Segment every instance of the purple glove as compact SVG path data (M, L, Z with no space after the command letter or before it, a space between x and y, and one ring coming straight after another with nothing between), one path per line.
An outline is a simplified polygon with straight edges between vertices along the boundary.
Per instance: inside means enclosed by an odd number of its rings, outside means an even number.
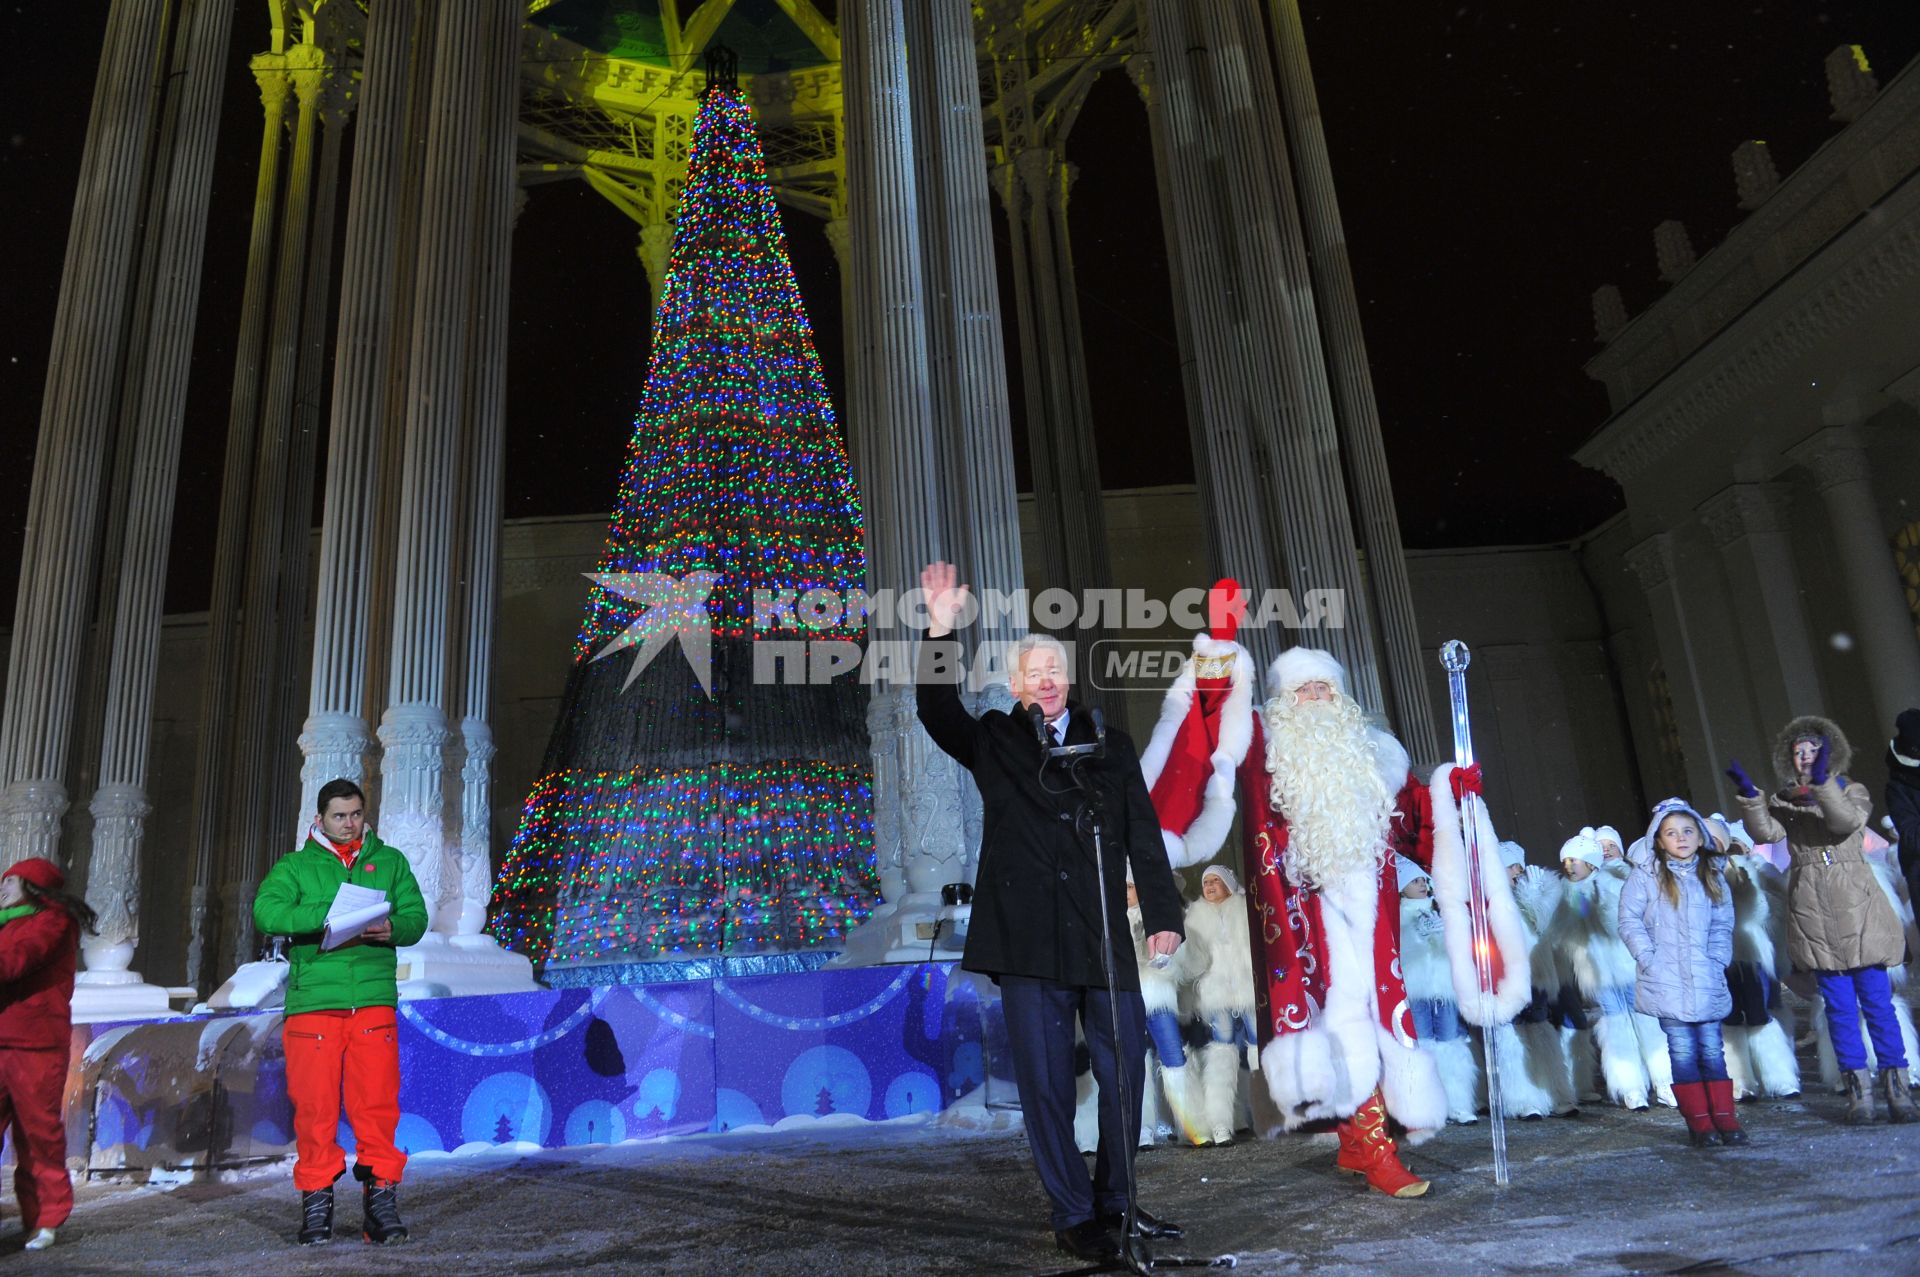
M1817 752L1809 771L1809 779L1811 784L1816 786L1825 784L1830 776L1831 741L1822 735Z
M1733 782L1739 795L1745 797L1757 796L1758 791L1751 778L1737 759L1731 759L1725 773Z

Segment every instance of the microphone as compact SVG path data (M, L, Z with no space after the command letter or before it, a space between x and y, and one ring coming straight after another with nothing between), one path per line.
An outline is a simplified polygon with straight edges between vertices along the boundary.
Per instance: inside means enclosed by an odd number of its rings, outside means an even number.
M1050 749L1054 743L1047 728L1044 712L1037 703L1027 706L1027 714L1031 724L1035 738L1044 751Z
M1090 706L1090 714L1096 737L1094 754L1095 758L1104 758L1106 750L1104 719L1102 711L1098 705Z

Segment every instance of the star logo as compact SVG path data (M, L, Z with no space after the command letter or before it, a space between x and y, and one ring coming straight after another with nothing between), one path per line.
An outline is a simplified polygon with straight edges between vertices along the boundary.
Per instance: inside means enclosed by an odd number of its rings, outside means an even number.
M636 645L639 649L621 688L626 690L659 652L677 637L701 688L711 699L711 619L705 604L717 581L717 573L699 570L679 579L660 573L586 573L587 578L617 596L640 605L641 612L627 628L592 656L593 662Z

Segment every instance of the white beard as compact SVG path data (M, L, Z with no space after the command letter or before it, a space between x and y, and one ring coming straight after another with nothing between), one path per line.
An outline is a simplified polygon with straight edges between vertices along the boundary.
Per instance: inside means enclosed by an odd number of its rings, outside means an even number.
M1294 885L1319 888L1348 873L1364 870L1377 872L1386 855L1386 841L1396 797L1380 771L1367 722L1355 702L1345 697L1295 705L1283 696L1264 707L1271 803L1288 821L1289 835L1284 859L1287 876Z

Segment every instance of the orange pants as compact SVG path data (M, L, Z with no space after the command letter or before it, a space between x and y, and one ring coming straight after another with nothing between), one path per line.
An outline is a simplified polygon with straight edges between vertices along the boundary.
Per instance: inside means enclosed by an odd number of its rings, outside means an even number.
M378 1179L400 1181L407 1157L393 1143L399 1116L399 1060L395 1009L375 1006L348 1012L308 1012L287 1017L282 1028L288 1092L292 1105L297 1158L294 1170L295 1187L304 1192L328 1187L345 1171L345 1155L336 1140L343 1103L357 1146L356 1161Z
M64 1046L48 1049L0 1048L0 1127L10 1134L16 1165L14 1185L23 1223L28 1231L61 1226L73 1211L73 1191L66 1165L66 1135L62 1112L70 1051Z

